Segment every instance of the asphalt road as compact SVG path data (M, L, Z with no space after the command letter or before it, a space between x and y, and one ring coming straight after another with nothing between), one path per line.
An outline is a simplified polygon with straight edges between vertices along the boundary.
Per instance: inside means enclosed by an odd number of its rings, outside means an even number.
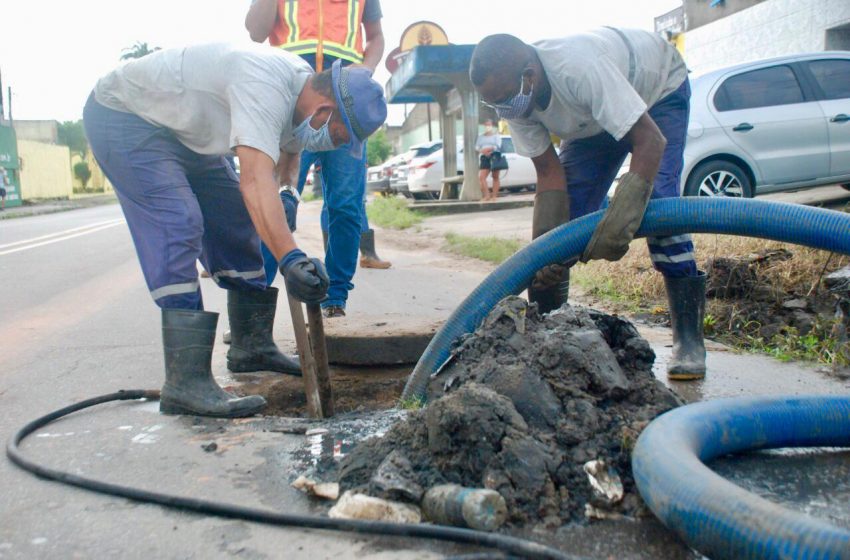
M0 222L0 423L0 436L4 441L26 421L52 410L92 396L123 389L159 387L163 379L159 311L149 298L119 206L110 205ZM275 420L264 419L236 422L161 416L154 402L108 405L58 422L29 439L24 451L47 464L123 484L275 510L306 513L317 509L288 484L305 465L297 459L304 448L304 437L274 433ZM385 539L270 527L165 510L98 495L36 479L2 459L0 463L0 558L294 558L436 558L461 549L408 540ZM351 314L397 312L431 317L446 316L485 275L490 267L442 254L420 239L472 223L471 216L431 218L421 233L390 240L387 232L380 233L379 253L395 263L390 271L358 271ZM690 400L759 392L846 392L847 384L806 368L777 364L766 359L717 350L709 355L711 380L679 390ZM621 526L596 524L584 529L568 529L551 536L567 548L601 558L691 558L690 553L656 525L626 523ZM320 240L316 226L319 205L306 204L299 218L299 242L312 254L319 252ZM226 296L205 279L203 287L207 310L224 311ZM284 305L279 308L275 337L284 349L293 348ZM660 371L668 353L668 333L646 333L658 354ZM484 231L508 225L511 210L482 216ZM224 384L230 380L224 365L225 347L216 347L212 368ZM846 504L849 489L832 484L826 494ZM757 473L742 484L757 489L766 478ZM847 514L828 510L824 515L847 522ZM786 504L810 512L810 498L796 504ZM218 444L215 453L201 449L210 442ZM227 319L222 315L218 330L223 331ZM528 215L516 227L527 228ZM846 472L829 463L832 472Z

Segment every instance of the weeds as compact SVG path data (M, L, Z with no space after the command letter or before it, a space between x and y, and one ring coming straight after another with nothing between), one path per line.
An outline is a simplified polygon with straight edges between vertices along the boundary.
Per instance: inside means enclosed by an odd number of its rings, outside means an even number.
M381 227L395 229L406 229L418 224L423 220L422 216L412 211L408 208L405 200L398 198L382 198L375 198L367 207L367 215L369 220Z
M518 251L524 245L520 240L494 237L481 238L461 235L449 232L445 236L449 252L468 257L475 258L489 262L499 264Z
M400 400L398 405L400 409L409 411L418 410L424 407L425 403L424 397L418 396L412 396Z

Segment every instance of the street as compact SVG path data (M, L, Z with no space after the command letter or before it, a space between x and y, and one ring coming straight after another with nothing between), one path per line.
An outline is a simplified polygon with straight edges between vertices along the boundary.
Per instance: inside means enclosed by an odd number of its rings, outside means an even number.
M26 421L79 400L121 389L159 388L163 376L158 308L150 301L119 206L110 205L0 222L0 266L5 284L1 299L4 321L0 331L4 369L0 382L0 434L5 440ZM278 419L261 418L233 421L159 415L156 402L104 405L60 421L28 439L23 451L49 465L122 484L293 513L317 513L324 511L288 485L303 468L304 437L274 432ZM0 503L0 558L311 558L435 558L466 549L414 540L385 539L294 529L285 529L181 513L86 492L35 478L2 460L0 474L6 485ZM473 235L492 234L494 222L518 236L527 231L531 208L429 218L419 231L379 231L381 255L395 263L390 271L358 270L349 308L351 318L392 314L444 319L493 267L488 264L443 253L438 249L447 230ZM737 354L715 344L709 345L709 378L703 383L674 386L688 400L757 393L846 393L846 384L805 366L781 363L763 357ZM593 556L692 558L691 553L655 522L609 522L561 529L548 539L565 550ZM834 504L848 494L847 488L835 487L834 477L847 463L832 459L830 480L811 475L809 496L794 496L768 485L757 460L733 468L738 483L754 489L765 487L787 506L830 515L834 522L848 523L847 514ZM226 327L226 297L208 278L201 281L207 310L222 312L212 368L223 385L255 378L227 375L220 334ZM299 215L298 241L308 253L319 254L318 203L307 203ZM657 353L656 372L661 379L669 352L669 330L640 327ZM284 352L295 349L285 303L278 308L275 337ZM201 448L213 441L218 447L212 453Z

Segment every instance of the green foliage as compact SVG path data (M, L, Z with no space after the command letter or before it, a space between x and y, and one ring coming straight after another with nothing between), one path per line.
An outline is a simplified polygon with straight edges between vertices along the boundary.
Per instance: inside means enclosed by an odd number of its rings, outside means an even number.
M461 255L499 264L511 256L523 246L519 240L494 237L481 238L461 235L449 232L445 235L449 251Z
M385 198L377 198L367 206L367 215L369 220L381 227L396 229L406 229L421 222L422 216L408 209L407 203L404 199L396 198Z
M703 322L704 324L704 333L707 335L713 334L715 331L717 320L713 315L709 314L705 314Z
M301 201L304 202L311 202L320 198L316 196L312 191L305 191L301 196Z
M66 121L59 124L57 132L58 132L57 139L58 144L68 146L71 152L80 154L82 157L87 152L88 144L82 120L75 121Z
M386 136L386 131L382 128L369 137L367 145L367 158L369 166L375 166L385 161L391 153L392 148Z
M120 60L137 59L162 49L159 47L154 47L151 49L146 42L141 42L137 41L133 46L123 49L124 54L121 55Z
M399 408L403 410L419 410L425 406L425 401L424 397L416 396L412 396L406 398L399 401Z
M836 364L842 366L850 365L844 353L837 350L837 341L831 334L832 322L817 322L809 333L801 336L795 327L787 327L767 340L763 337L749 334L731 340L736 347L753 352L765 353L781 361L801 360L812 361L827 365Z
M92 174L88 163L84 161L80 161L75 164L73 168L74 173L77 178L81 180L84 190Z
M616 282L614 278L600 275L588 270L588 267L573 267L571 271L571 283L584 289L587 294L606 301L614 303L621 307L626 311L634 313L646 311L648 302L643 296L639 289L631 290L624 289L623 284Z

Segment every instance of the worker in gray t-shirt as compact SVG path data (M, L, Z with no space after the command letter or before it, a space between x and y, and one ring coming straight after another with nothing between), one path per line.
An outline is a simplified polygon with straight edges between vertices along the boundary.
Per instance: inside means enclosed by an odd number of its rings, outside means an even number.
M619 179L617 190L581 256L583 263L591 259L619 260L625 254L641 222L650 198L678 197L689 111L690 88L685 64L676 49L658 35L644 31L607 27L528 45L510 34L489 35L475 47L470 64L470 77L482 100L507 120L517 152L532 159L538 175L532 236L539 236L572 219L597 211L604 205L608 191L627 155L631 153L630 170ZM669 299L674 345L667 376L677 380L699 379L705 376L705 352L703 330L705 274L697 270L690 235L648 237L650 256L654 267L664 275ZM567 300L570 264L552 265L539 271L528 295L544 312L558 307ZM557 155L551 139L554 134L562 140Z
M353 153L362 154L362 142L383 123L387 112L383 90L366 69L334 67L318 75L294 54L267 48L209 44L160 51L120 66L99 80L84 109L84 125L95 157L113 185L126 218L150 293L162 312L166 378L161 394L160 411L168 413L229 417L253 415L266 404L262 397L235 398L217 385L209 369L218 314L204 312L196 264L199 259L217 285L228 290L228 313L233 341L227 355L228 368L234 372L265 370L300 375L298 361L281 353L271 337L278 291L267 287L260 247L261 238L277 260L289 294L306 303L320 303L326 296L329 281L321 260L308 258L295 244L278 197L279 176L297 177L299 152L331 150L344 146ZM238 177L225 157L234 153L240 160Z

